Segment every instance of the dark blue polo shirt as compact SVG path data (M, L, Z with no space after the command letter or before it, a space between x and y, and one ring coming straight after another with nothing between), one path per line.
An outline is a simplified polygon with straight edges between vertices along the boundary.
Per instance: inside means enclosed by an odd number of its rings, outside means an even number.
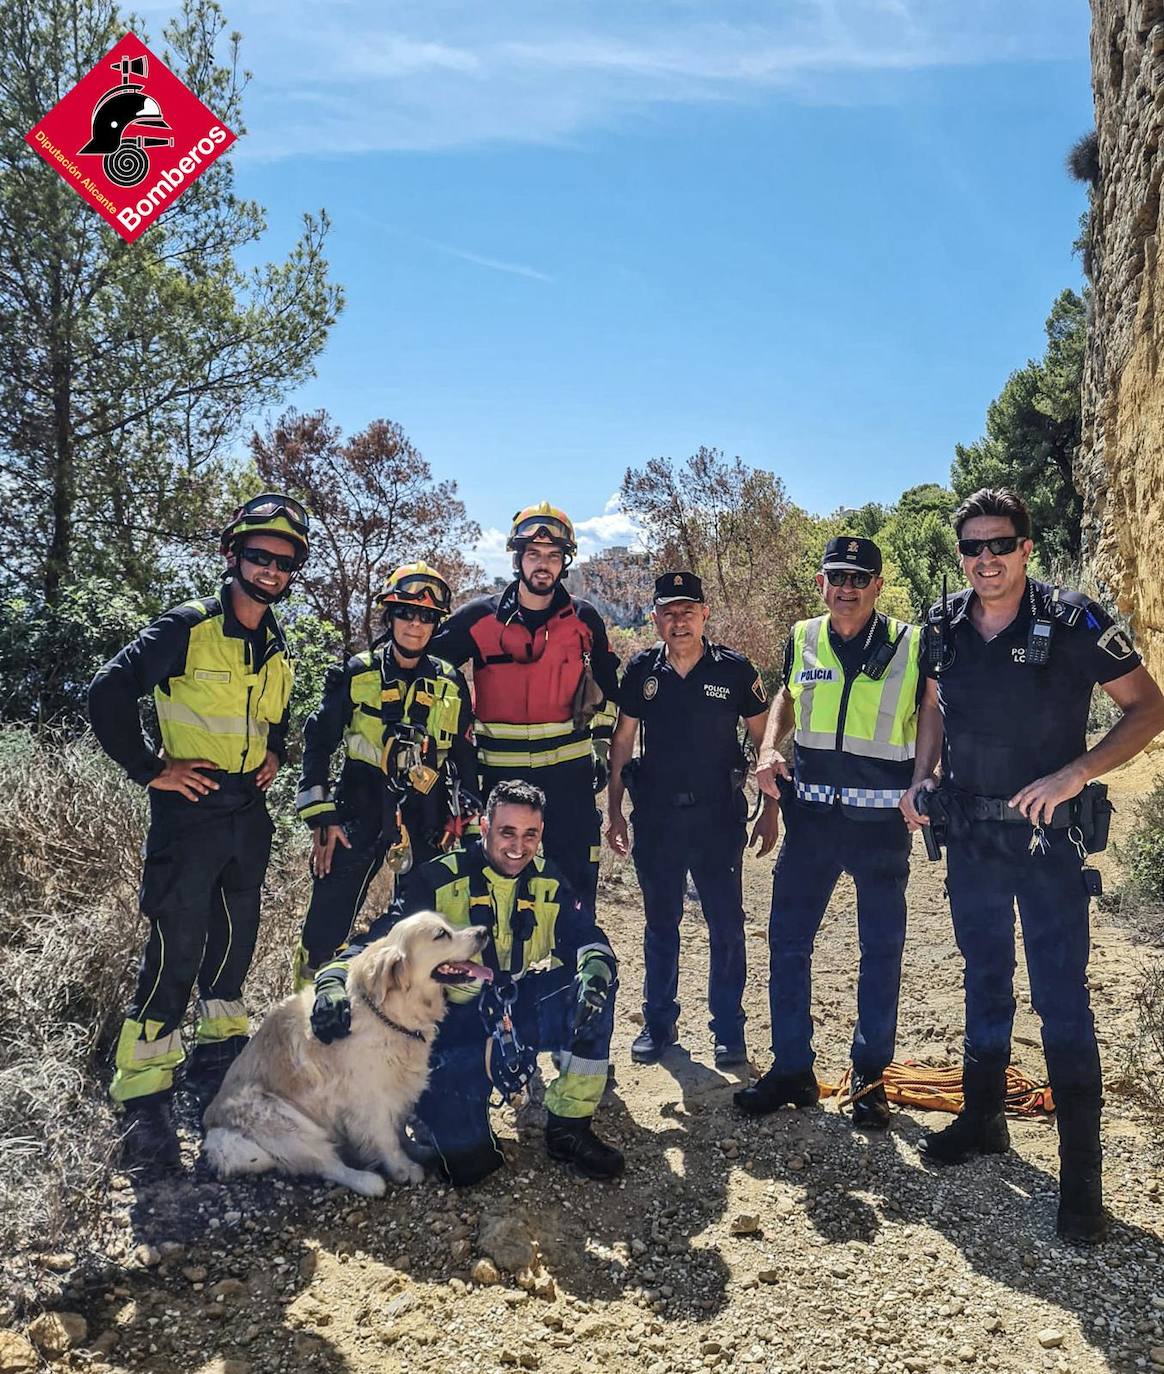
M643 721L643 750L636 786L636 806L642 798L666 803L678 797L722 803L731 796L731 772L740 765L739 721L766 711L768 701L758 670L744 654L705 641L704 654L684 678L669 664L662 644L636 654L629 662L620 687L620 707L628 715Z
M1093 687L1126 675L1142 663L1129 637L1098 604L1089 601L1072 626L1055 617L1050 606L1055 587L1029 578L1028 591L1013 622L991 640L985 640L969 618L974 592L967 590L950 599L952 663L937 676L939 703L944 717L943 774L952 786L968 793L1008 799L1027 784L1062 767L1085 752L1087 724ZM1049 664L1038 668L1025 662L1033 592L1037 611L1053 623Z

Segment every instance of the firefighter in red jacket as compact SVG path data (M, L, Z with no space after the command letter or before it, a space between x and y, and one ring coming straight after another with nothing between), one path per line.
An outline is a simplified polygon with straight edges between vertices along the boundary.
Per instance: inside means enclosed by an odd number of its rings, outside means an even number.
M429 651L456 665L472 664L476 744L483 797L502 778L532 782L546 794L544 851L592 910L595 899L601 826L594 795L603 786L617 684L618 659L609 648L605 625L590 602L570 597L562 584L578 546L569 516L544 502L516 513L506 547L513 552L516 579L501 593L474 599L457 610L434 635Z

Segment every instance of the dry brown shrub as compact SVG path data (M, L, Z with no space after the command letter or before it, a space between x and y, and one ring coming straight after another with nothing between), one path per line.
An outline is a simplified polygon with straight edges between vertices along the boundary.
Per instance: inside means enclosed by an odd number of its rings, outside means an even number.
M131 988L147 927L136 906L147 811L144 791L126 779L89 737L69 742L12 728L0 732L0 888L6 896L0 910L0 1254L27 1249L84 1249L87 1230L99 1212L119 1137L119 1122L106 1096L112 1048ZM271 865L255 969L246 989L252 1010L261 1010L289 990L289 961L308 896L306 842L298 827L281 826Z

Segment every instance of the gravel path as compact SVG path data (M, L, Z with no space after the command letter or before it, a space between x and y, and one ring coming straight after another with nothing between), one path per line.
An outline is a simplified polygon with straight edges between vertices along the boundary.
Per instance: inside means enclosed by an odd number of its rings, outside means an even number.
M104 1277L86 1279L75 1255L28 1257L43 1282L57 1282L66 1319L0 1333L0 1374L29 1367L28 1333L65 1368L186 1374L265 1374L288 1370L353 1371L610 1370L659 1374L739 1365L764 1370L926 1371L933 1370L1164 1370L1164 1134L1128 1096L1111 1090L1104 1124L1108 1201L1118 1221L1112 1241L1096 1252L1077 1252L1054 1239L1057 1161L1053 1126L1037 1120L1012 1124L1012 1153L941 1173L924 1169L914 1148L920 1132L949 1118L902 1110L886 1135L855 1133L833 1106L755 1121L733 1115L730 1098L738 1078L714 1071L702 1000L708 944L695 907L685 925L682 1042L659 1067L630 1065L640 967L641 914L630 868L607 875L601 916L625 963L615 1051L619 1078L601 1112L601 1129L627 1153L628 1173L618 1185L589 1184L548 1163L541 1147L537 1106L499 1114L510 1169L461 1195L431 1183L377 1200L271 1179L223 1187L204 1175L192 1132L182 1179L136 1190L123 1178L112 1195ZM961 975L937 867L917 844L898 1055L943 1064L959 1057ZM856 983L852 887L840 887L818 944L814 989L820 1074L835 1079L845 1064ZM1117 928L1097 927L1093 987L1109 1079L1115 1079L1134 1020L1128 993L1141 966L1162 956ZM765 931L770 864L748 860L750 1042L758 1068L766 1068ZM1036 1021L1020 1007L1015 1061L1037 1080L1043 1076Z

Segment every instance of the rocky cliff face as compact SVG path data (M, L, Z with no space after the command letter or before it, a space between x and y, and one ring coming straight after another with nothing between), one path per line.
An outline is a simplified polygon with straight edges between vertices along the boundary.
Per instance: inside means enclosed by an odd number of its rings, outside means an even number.
M1092 0L1092 59L1099 161L1089 236L1094 314L1083 388L1083 435L1076 477L1084 499L1084 552L1096 576L1131 622L1140 648L1158 679L1164 677L1164 263L1160 262L1164 111L1164 0Z

